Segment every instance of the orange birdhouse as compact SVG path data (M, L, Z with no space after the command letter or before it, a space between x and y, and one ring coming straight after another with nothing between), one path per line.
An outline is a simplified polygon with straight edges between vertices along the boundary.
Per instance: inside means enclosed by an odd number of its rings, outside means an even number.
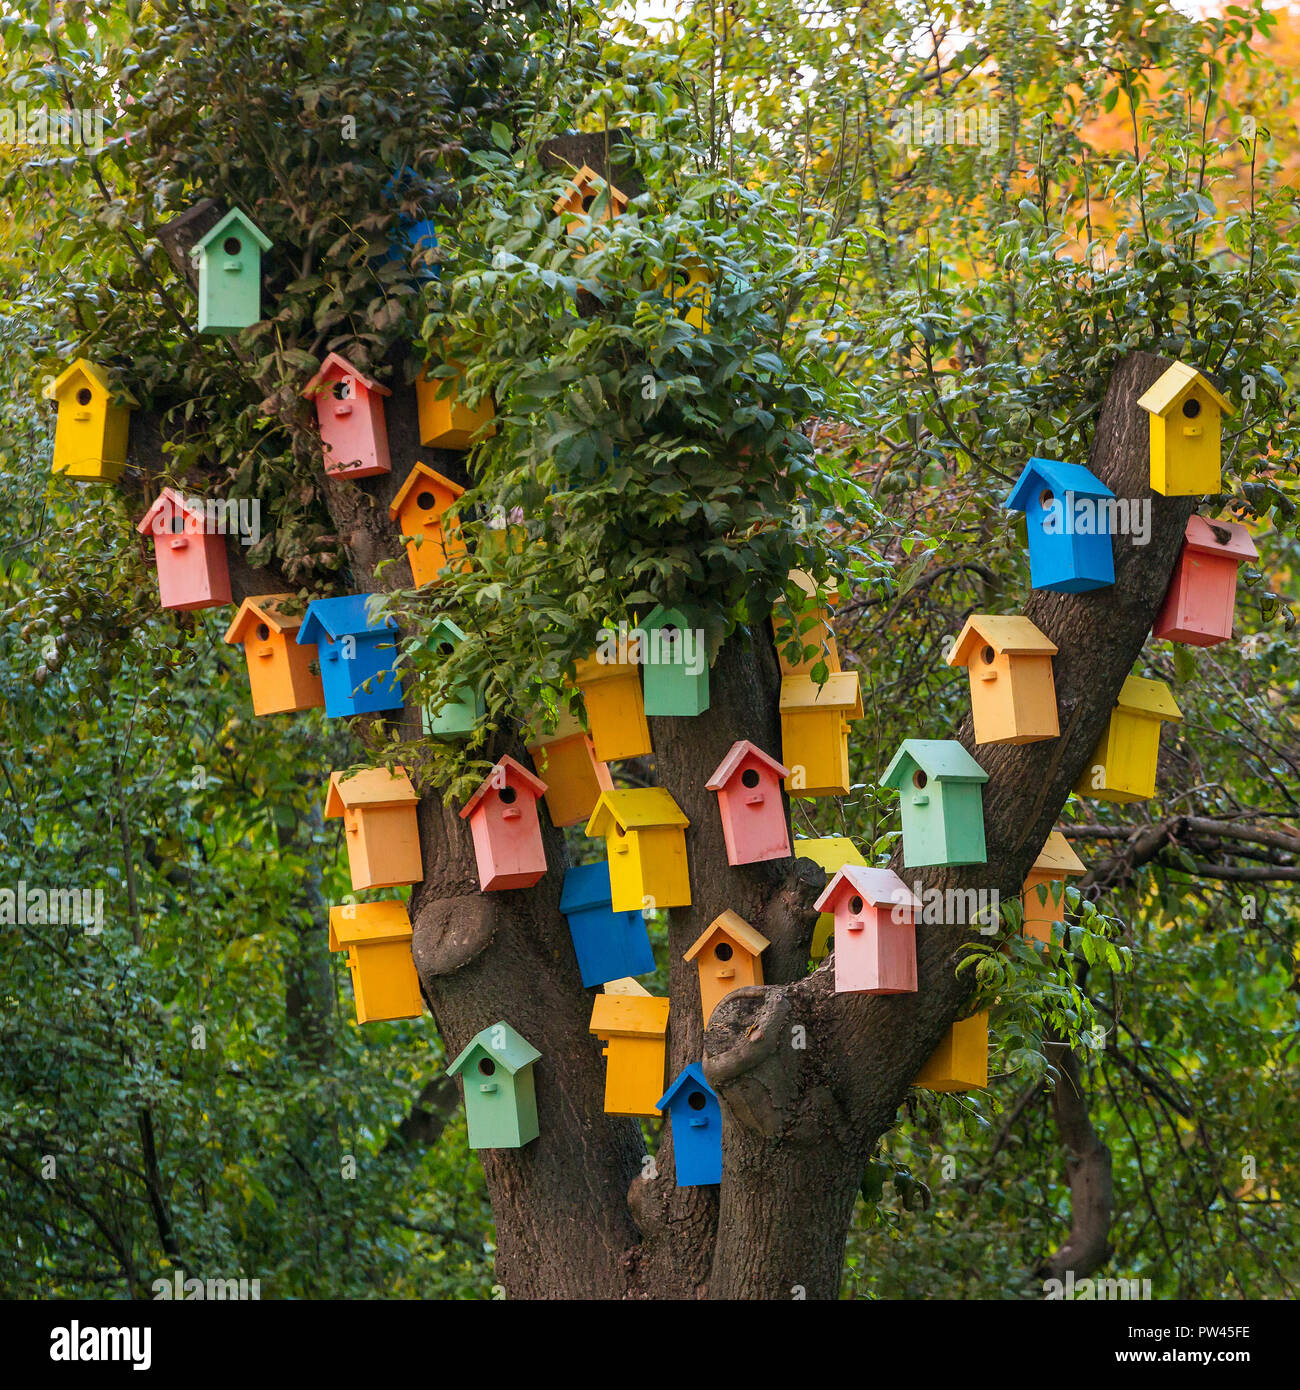
M339 354L330 352L301 394L314 402L325 453L327 474L358 479L389 473L390 461L383 397L390 395L389 389L361 372Z
M430 467L417 462L394 497L389 507L390 520L397 521L406 542L406 551L416 588L437 581L443 568L467 554L457 519L444 514L464 494L464 488Z
M411 949L413 930L404 902L384 901L331 908L329 919L329 951L346 951L354 994L357 1023L420 1017L422 1010L422 998Z
M554 733L534 737L527 750L537 772L546 784L545 802L553 825L560 827L586 823L603 791L613 790L612 776L607 765L596 758L593 741L575 717L563 711Z
M967 667L976 744L1023 744L1059 736L1059 725L1051 659L1059 649L1030 620L1022 616L977 615L968 618L947 659L949 665Z
M114 393L103 369L86 359L78 358L55 379L44 394L58 405L51 471L79 480L113 482L119 477L126 461L129 410L137 407L137 401L123 390Z
M416 811L419 798L404 769L370 768L347 778L337 772L331 774L324 814L326 819L344 817L352 889L361 890L416 884L424 880Z
M248 671L254 713L258 716L324 707L324 696L319 670L311 670L317 655L315 647L297 644L296 636L304 615L292 615L284 610L297 602L291 593L250 597L240 607L224 638L228 644L243 644Z
M584 164L574 175L569 185L553 205L553 213L565 217L567 230L572 236L582 229L583 219L595 215L601 220L612 221L626 212L629 200L619 189L607 183L595 170Z
M1062 833L1053 830L1024 882L1022 894L1022 937L1050 946L1054 926L1064 923L1065 903L1065 878L1085 873L1085 868Z
M782 676L810 673L823 660L829 672L840 673L841 665L835 637L827 610L839 602L838 589L824 590L826 607L816 605L818 583L803 570L790 570L786 599L779 600L772 613L771 624ZM796 659L792 659L787 649L798 639L801 649ZM789 622L784 611L787 605L794 612L795 624Z
M491 395L485 392L474 407L467 405L462 398L463 365L449 361L446 366L455 369L456 376L430 379L422 372L415 382L420 441L423 446L455 450L468 450L475 442L495 435L494 406Z
M602 763L648 755L653 752L645 710L639 668L633 661L616 659L625 653L611 653L600 647L594 655L577 662L574 683L581 689L596 756Z
M764 984L761 954L771 943L736 913L726 910L717 917L684 954L683 959L697 965L703 1020L706 1026L714 1009L722 998L735 989Z

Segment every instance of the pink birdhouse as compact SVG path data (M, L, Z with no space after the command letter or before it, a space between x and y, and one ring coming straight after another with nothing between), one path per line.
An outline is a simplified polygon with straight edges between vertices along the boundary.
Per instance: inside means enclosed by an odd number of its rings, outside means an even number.
M503 756L459 813L470 821L482 892L534 886L544 875L547 867L536 802L548 790L545 783L509 756Z
M194 610L225 605L232 602L224 537L206 527L206 507L199 498L187 499L170 488L165 488L137 525L138 533L152 535L159 582L161 606L166 609Z
M830 911L834 917L835 992L882 994L916 992L917 982L914 914L922 905L897 875L888 869L848 864L837 872L815 904L816 911Z
M327 475L358 479L389 473L390 461L383 397L392 394L387 388L362 373L341 356L331 351L301 394L314 401L322 440L325 450Z
M791 856L787 821L780 782L791 774L788 769L748 740L735 742L708 782L707 789L717 793L729 864L733 866Z
M1245 525L1210 520L1195 514L1189 520L1182 549L1167 594L1153 628L1153 636L1204 648L1228 640L1232 636L1238 568L1241 562L1258 560L1258 551Z

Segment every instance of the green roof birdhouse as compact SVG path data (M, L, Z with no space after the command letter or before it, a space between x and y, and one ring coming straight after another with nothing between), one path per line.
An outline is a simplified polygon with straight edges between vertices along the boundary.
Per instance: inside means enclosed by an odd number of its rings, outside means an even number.
M521 1148L539 1135L533 1068L542 1055L504 1021L482 1029L448 1067L448 1075L462 1078L470 1149Z
M273 244L239 208L229 211L194 247L190 255L199 272L198 302L198 329L201 334L234 334L257 323L261 316L261 258Z
M643 681L643 696L646 715L688 717L701 714L709 708L709 669L702 630L692 625L680 609L657 606L641 624L645 646Z

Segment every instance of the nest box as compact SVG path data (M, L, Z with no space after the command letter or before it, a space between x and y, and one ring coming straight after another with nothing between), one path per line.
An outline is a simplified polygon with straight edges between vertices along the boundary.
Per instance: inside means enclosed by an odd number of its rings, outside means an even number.
M113 482L119 477L126 462L129 412L139 404L125 391L114 392L103 369L85 358L78 358L58 376L44 393L58 404L51 470L77 480Z
M418 795L404 769L370 768L347 778L337 772L331 773L324 811L325 819L343 817L352 887L355 891L410 885L424 880L417 819Z
M261 256L273 244L238 207L227 213L193 248L191 256L199 271L198 302L198 332L212 334L232 334L251 326L260 321Z
M557 827L586 824L602 792L613 790L612 776L607 765L597 759L593 741L577 720L563 711L554 733L534 737L527 750L537 772L547 785L545 801L552 824Z
M690 717L701 714L709 708L709 669L702 630L691 624L682 610L657 606L640 625L645 646L643 703L646 716Z
M1149 416L1150 482L1153 491L1166 496L1216 495L1221 491L1221 430L1223 414L1233 415L1234 407L1205 376L1186 364L1175 363L1137 401Z
M498 1149L521 1148L540 1135L533 1068L542 1055L504 1021L482 1029L447 1068L447 1075L460 1077L463 1089L469 1149Z
M297 604L293 594L251 596L241 605L223 639L230 644L242 644L247 666L254 713L259 716L324 707L324 693L319 672L311 669L317 655L311 647L298 645L296 636L303 619L284 610Z
M391 394L389 389L361 372L339 354L331 352L300 394L313 401L325 454L327 475L358 479L389 473L390 461L383 398Z
M883 775L880 785L898 790L902 817L903 861L906 867L986 863L982 787L988 776L964 747L955 740L908 739L903 742Z
M453 450L468 450L475 442L495 435L494 406L490 393L484 392L475 406L468 406L462 398L463 365L450 360L446 365L454 370L454 376L430 378L422 371L415 383L420 441L423 446Z
M604 1041L603 1054L607 1061L604 1109L606 1114L630 1117L656 1117L659 1113L657 1102L664 1084L669 999L642 994L602 993L594 997L589 1031Z
M790 570L785 602L778 600L771 617L773 636L782 676L807 675L823 660L829 672L838 673L842 668L828 609L839 602L838 590L832 588L824 591L824 607L817 604L818 583L803 570ZM797 640L801 649L794 659L787 649ZM793 612L794 622L790 622L783 610L786 603ZM791 590L798 596L790 599Z
M917 991L917 967L915 937L915 915L922 905L897 875L887 868L848 865L838 870L814 905L818 911L829 911L834 917L834 959L836 993L893 994Z
M655 961L643 916L640 911L613 912L609 868L606 860L597 863L571 866L565 874L559 908L567 918L584 988L655 972Z
M464 488L435 470L417 461L389 506L389 519L397 521L406 543L406 551L416 588L438 581L441 571L456 560L462 560L467 553L457 517L446 515L449 508L464 494Z
M1230 639L1233 628L1238 569L1241 563L1258 560L1258 551L1246 527L1236 523L1212 521L1195 514L1189 519L1183 544L1169 588L1153 628L1153 637L1205 648Z
M680 264L664 272L656 281L657 286L682 319L702 333L710 333L708 316L711 306L713 275L704 264L694 257L685 257Z
M1022 616L977 615L968 618L947 658L948 665L967 667L976 744L1023 744L1059 736L1059 726L1051 657L1059 650L1030 620Z
M553 214L564 217L568 234L573 235L582 230L584 218L594 217L598 220L612 221L626 212L629 200L620 190L605 181L595 170L584 164L573 176L569 184L553 205Z
M463 737L472 732L487 710L481 693L467 683L456 688L451 698L441 705L424 704L421 708L422 732L428 737ZM456 647L466 639L463 630L446 618L438 618L430 626L426 644L428 649L444 659L453 655Z
M1125 803L1145 800L1154 796L1161 722L1181 722L1182 716L1168 687L1162 682L1129 676L1125 680L1106 729L1074 789L1075 794L1101 800Z
M316 645L325 699L325 713L330 717L403 709L403 693L394 668L396 657L396 621L390 617L374 622L367 616L369 604L376 595L362 594L315 600L309 604L296 639L300 645Z
M713 921L684 954L683 960L696 963L700 991L703 1023L707 1026L712 1013L721 999L736 989L764 984L761 953L771 944L766 938L736 913L726 909Z
M942 1092L955 1092L986 1088L988 1084L988 1015L986 1011L954 1023L913 1082L913 1087Z
M811 860L831 876L847 865L866 865L866 861L850 838L843 836L796 840L793 847L795 857ZM834 932L835 918L830 912L822 912L815 923L810 954L812 959L820 960L828 953Z
M1064 923L1066 877L1084 874L1085 868L1062 833L1054 830L1050 835L1027 877L1022 890L1022 937L1047 945L1051 945L1053 926Z
M780 692L780 714L782 738L782 762L791 770L785 787L792 796L814 797L847 795L851 787L848 758L848 735L850 722L864 717L858 671L832 674L820 688L808 675L793 675L782 678Z
M329 951L346 951L358 1023L420 1017L422 1010L422 997L411 950L413 931L404 902L383 901L330 908L329 921Z
M440 279L440 266L429 262L428 255L438 249L437 226L432 219L415 216L400 210L389 235L386 252L375 258L380 265L399 263L408 267L415 261L414 280L431 281ZM403 166L389 180L384 190L385 201L391 202L411 193L425 194L429 191L423 180L418 180L407 167Z
M225 605L232 601L224 536L207 530L205 508L192 504L171 488L165 488L137 525L138 533L152 536L162 608L177 610L194 610Z
M669 1117L672 1130L676 1187L719 1185L722 1177L722 1142L720 1105L716 1094L707 1082L699 1063L690 1063L681 1071L658 1102L658 1108Z
M613 911L653 910L690 905L691 896L684 830L690 823L666 789L656 787L602 791L586 827L586 836L605 836L610 870Z
M1114 570L1111 528L1112 513L1104 503L1115 495L1085 467L1051 460L1031 458L1005 503L1007 509L1025 512L1032 588L1060 592L1079 593L1114 584Z
M789 832L781 785L783 778L789 776L789 769L749 741L736 741L706 784L707 790L716 792L729 863L733 866L791 856Z
M643 699L638 667L633 661L603 662L599 651L577 663L574 681L582 693L589 728L598 760L605 762L649 755L653 752Z
M508 755L501 758L459 813L470 822L481 888L485 892L534 886L544 875L547 867L536 802L546 790L546 784Z

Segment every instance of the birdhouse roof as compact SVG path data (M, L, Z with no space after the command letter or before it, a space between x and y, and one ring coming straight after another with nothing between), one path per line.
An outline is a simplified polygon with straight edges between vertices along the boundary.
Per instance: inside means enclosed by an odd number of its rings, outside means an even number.
M635 979L631 977L625 977L617 980L605 982L603 986L603 992L608 995L617 995L641 997L650 997L649 992Z
M581 194L584 185L603 184L607 187L611 203L626 208L628 201L627 197L589 166L584 164L572 176L569 185L553 205L553 213L560 213L566 209L575 192Z
M242 227L254 240L262 251L269 250L273 243L239 208L233 208L220 219L194 246L191 254L196 254L206 251L210 243L227 232L234 224Z
M474 1052L481 1051L488 1055L493 1061L504 1067L511 1076L540 1059L541 1053L504 1021L480 1030L447 1068L447 1075L458 1075ZM499 1031L504 1032L504 1045L498 1048L492 1045L493 1036Z
M469 817L488 793L501 790L503 785L512 785L531 794L535 800L546 792L547 784L510 756L505 754L471 796L459 814L462 819Z
M67 390L79 377L109 398L115 393L103 368L85 358L77 358L57 376L44 393L48 398L61 399L67 394ZM122 387L116 394L128 408L138 408L138 402Z
M579 685L590 684L614 676L626 676L630 673L635 674L638 667L631 661L600 661L599 649L588 656L575 662L575 683Z
M601 906L609 907L612 899L609 866L605 859L594 863L571 866L566 872L562 887L559 908L563 914Z
M297 640L300 644L309 645L320 640L314 634L318 628L329 640L337 640L343 636L359 636L383 634L396 628L396 621L390 617L382 621L372 621L368 616L368 602L376 596L372 594L340 596L314 600L308 605L299 630Z
M1185 532L1185 543L1190 549L1203 553L1228 555L1239 560L1257 560L1259 552L1247 528L1242 524L1206 518L1194 513L1189 520Z
M663 605L656 605L644 619L638 624L643 630L652 631L668 626L681 628L689 625L689 617L682 609Z
M1052 831L1032 867L1032 872L1049 873L1060 877L1083 874L1086 870L1084 865L1078 857L1062 832Z
M457 643L466 641L466 633L450 619L445 617L438 617L431 623L427 636L427 647L432 650L444 637L449 636Z
M788 574L787 589L794 583L809 599L815 599L818 588L817 580L805 571L793 568ZM828 583L822 587L827 605L833 607L841 601L838 586L833 583Z
M918 911L922 905L900 877L889 868L849 864L840 868L834 875L814 905L816 911L834 910L836 905L846 894L855 893L874 907L891 906L906 906Z
M849 719L861 719L864 713L861 695L859 672L832 673L823 685L819 687L808 674L789 675L782 678L779 703L781 712L800 710L847 710Z
M1045 483L1056 495L1071 493L1078 495L1097 497L1111 497L1115 495L1088 469L1081 465L1032 457L1026 465L1005 504L1006 509L1026 511L1031 494Z
M748 740L738 740L733 745L706 784L707 791L721 791L740 772L744 763L751 759L760 762L777 777L784 778L790 776L790 771L781 763Z
M328 946L331 952L340 951L351 945L364 944L378 944L412 938L413 930L405 902L398 900L384 900L346 906L331 907L329 918Z
M203 508L190 505L189 501L181 494L169 487L164 487L158 497L137 524L136 528L139 533L144 534L153 530L155 518L167 508L171 508L173 512L179 511L187 517L196 517L203 520L205 514Z
M705 1092L716 1100L716 1094L705 1078L700 1063L689 1063L682 1069L656 1104L656 1109L661 1111L671 1108L678 1098L678 1093L684 1086L696 1088Z
M419 797L404 769L380 767L364 770L349 777L337 772L331 772L324 812L326 819L342 816L345 810L363 807L383 807L418 803Z
M568 710L562 702L556 714L556 726L554 732L542 732L544 726L552 717L550 712L539 707L533 710L527 722L537 732L528 734L528 745L530 749L539 747L586 732L581 721Z
M389 505L389 518L395 520L406 503L416 485L422 482L437 494L441 492L448 495L447 500L438 510L440 514L464 494L465 488L423 463L416 462Z
M795 840L793 847L795 857L809 860L831 874L848 864L866 864L865 860L850 838L845 836L824 837L826 838Z
M594 995L589 1031L605 1037L627 1036L634 1037L663 1037L666 1032L670 1001L667 997L629 994L605 994Z
M665 788L647 788L604 790L601 794L591 814L585 833L594 837L608 834L614 822L625 831L660 826L687 826L691 823Z
M908 739L901 744L881 779L880 785L898 789L908 777L908 766L914 766L924 772L929 779L957 782L986 782L988 775L965 748L955 740Z
M1058 647L1029 619L1021 615L1000 616L988 615L973 615L968 618L947 658L948 665L967 666L975 647L985 645L991 646L998 655L1050 655L1058 652Z
M1125 679L1117 700L1117 707L1127 711L1156 717L1163 721L1180 722L1183 717L1173 698L1168 686L1159 681L1130 676Z
M1206 376L1187 364L1179 362L1170 366L1139 399L1137 404L1152 414L1165 416L1178 406L1197 384L1210 396L1226 415L1235 414L1235 408L1229 401Z
M770 941L732 910L724 910L706 929L683 955L683 960L690 962L702 950L710 939L719 932L729 937L750 956L757 957L770 945Z
M303 615L295 615L284 612L285 607L296 603L296 597L291 593L247 597L240 606L224 637L226 643L242 642L248 629L255 623L264 623L276 633L296 632L303 621Z
M390 390L354 366L338 353L330 352L323 361L318 371L314 374L300 393L304 397L315 396L328 379L341 375L349 375L354 377L368 390L386 396L392 395Z

